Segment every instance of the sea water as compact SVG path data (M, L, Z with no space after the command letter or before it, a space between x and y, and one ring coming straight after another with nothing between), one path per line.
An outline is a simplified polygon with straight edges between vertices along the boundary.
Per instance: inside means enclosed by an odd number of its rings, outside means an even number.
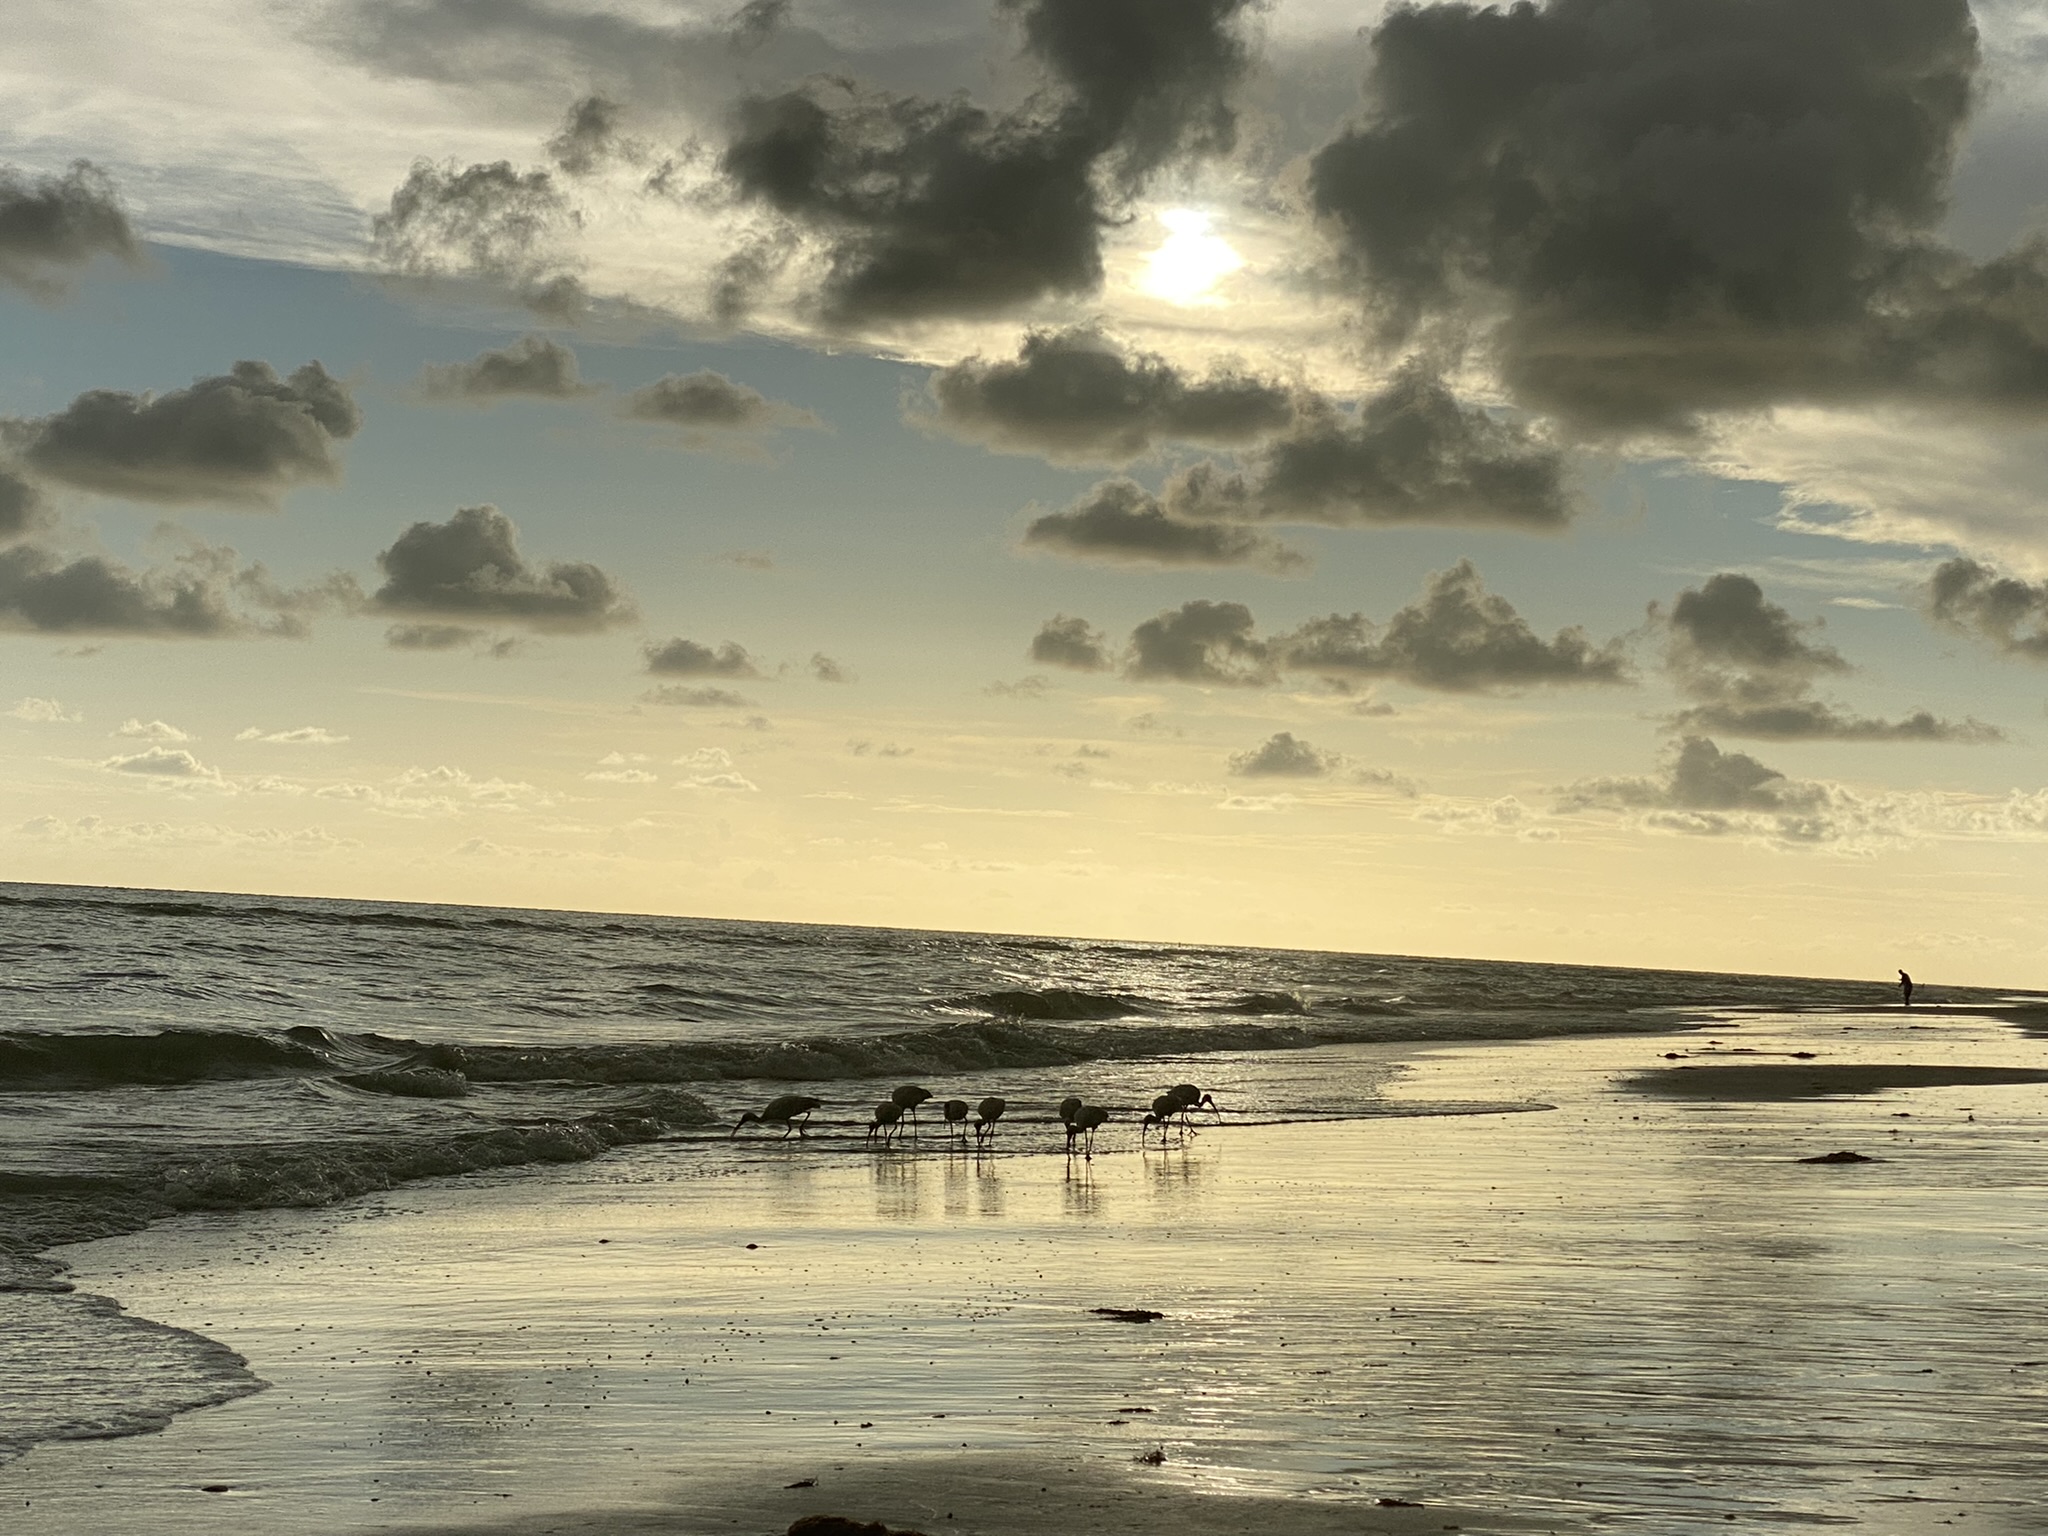
M381 903L0 885L0 1460L38 1443L158 1429L180 1410L232 1400L262 1386L241 1358L197 1329L169 1327L72 1289L42 1250L187 1212L323 1206L418 1179L541 1163L580 1163L624 1147L659 1143L665 1156L718 1160L742 1155L728 1133L740 1113L788 1090L823 1099L804 1140L820 1156L863 1149L873 1106L896 1083L931 1078L970 1095L1015 1093L999 1133L1023 1144L1060 1145L1054 1093L1076 1092L1133 1122L1162 1083L1162 1068L1227 1089L1235 1065L1326 1047L1427 1045L1665 1029L1730 1008L1854 1009L1885 997L1870 983L1380 956ZM1341 1075L1253 1072L1261 1091L1231 1109L1239 1124L1536 1109L1508 1085L1485 1099L1420 1099L1387 1092L1396 1053L1352 1052Z

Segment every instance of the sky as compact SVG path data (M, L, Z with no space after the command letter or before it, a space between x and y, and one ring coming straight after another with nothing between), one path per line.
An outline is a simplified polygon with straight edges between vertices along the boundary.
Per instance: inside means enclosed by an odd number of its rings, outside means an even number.
M1942 0L1557 0L1509 9L1292 0L753 0L738 9L654 0L23 1L0 52L0 868L15 879L1798 973L2038 986L2048 941L2048 27L2032 7Z

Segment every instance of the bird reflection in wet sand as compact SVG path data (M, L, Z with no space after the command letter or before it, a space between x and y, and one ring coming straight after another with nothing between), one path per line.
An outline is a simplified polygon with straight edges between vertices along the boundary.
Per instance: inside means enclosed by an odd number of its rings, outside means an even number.
M790 1093L771 1100L759 1113L748 1112L743 1115L731 1134L735 1138L739 1130L751 1123L782 1125L785 1140L793 1128L801 1137L811 1112L822 1105L822 1099Z

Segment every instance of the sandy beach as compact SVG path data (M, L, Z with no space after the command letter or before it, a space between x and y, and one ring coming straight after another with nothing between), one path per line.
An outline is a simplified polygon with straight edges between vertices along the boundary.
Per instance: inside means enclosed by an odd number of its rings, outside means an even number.
M658 1142L578 1165L431 1182L327 1210L188 1217L63 1252L76 1285L238 1349L270 1390L179 1418L160 1436L45 1446L0 1471L10 1530L61 1536L120 1529L166 1533L445 1531L779 1532L801 1514L827 1512L929 1531L1706 1530L1790 1522L1906 1533L1965 1516L1978 1532L2031 1531L2048 1458L2048 1331L2037 1302L2048 1274L2048 1108L2038 1078L2041 1043L1983 1016L1912 1018L1894 1011L1863 1016L1747 1014L1689 1033L1424 1050L1357 1046L1202 1061L1224 1104L1311 1100L1319 1080L1385 1079L1394 1104L1469 1112L1212 1127L1186 1143L1139 1152L1135 1124L1112 1125L1093 1161L1069 1160L1045 1125L1018 1124L978 1157L927 1129L915 1148L871 1152L846 1139ZM1715 1095L1646 1091L1644 1075L1726 1078ZM1854 1093L1792 1094L1787 1074L1846 1073ZM1146 1325L1095 1316L1098 1306L1158 1309ZM1841 1149L1873 1160L1844 1168L1800 1161Z

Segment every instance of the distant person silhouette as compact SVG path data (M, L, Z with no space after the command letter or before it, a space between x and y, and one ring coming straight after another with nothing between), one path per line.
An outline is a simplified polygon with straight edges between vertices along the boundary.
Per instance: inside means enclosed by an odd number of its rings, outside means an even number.
M1899 970L1899 984L1902 994L1903 1006L1910 1007L1912 1003L1914 984L1909 974L1903 970Z

